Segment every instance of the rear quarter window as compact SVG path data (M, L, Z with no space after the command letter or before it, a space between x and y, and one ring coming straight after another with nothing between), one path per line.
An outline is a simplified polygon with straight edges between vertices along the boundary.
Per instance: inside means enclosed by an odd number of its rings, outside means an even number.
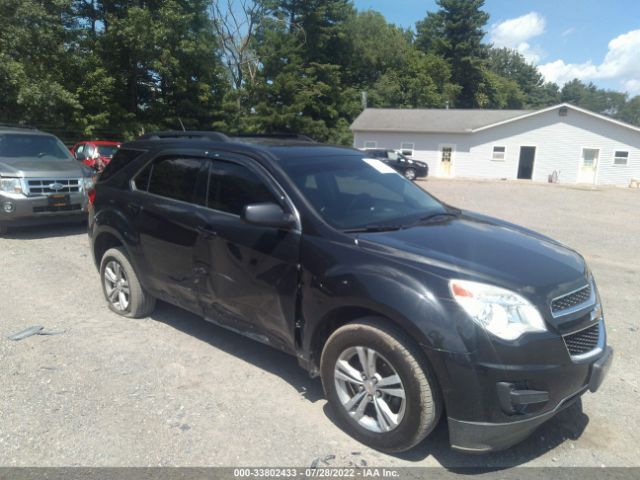
M119 149L115 154L98 178L98 182L103 182L108 180L133 161L145 152L141 150L123 149Z

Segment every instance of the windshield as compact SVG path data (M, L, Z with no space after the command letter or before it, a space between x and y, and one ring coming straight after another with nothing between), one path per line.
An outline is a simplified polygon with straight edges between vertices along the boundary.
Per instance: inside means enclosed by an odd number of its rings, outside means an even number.
M379 160L347 155L343 156L323 158L305 158L304 161L285 162L282 166L315 209L328 223L337 228L347 230L366 227L383 226L399 227L409 225L425 217L447 212L446 207L413 183Z
M98 145L97 147L99 155L105 157L109 157L110 159L114 155L118 148L118 146L114 145Z
M66 147L56 138L48 135L16 134L0 134L0 157L11 158L23 158L27 159L40 158L68 160L73 159Z

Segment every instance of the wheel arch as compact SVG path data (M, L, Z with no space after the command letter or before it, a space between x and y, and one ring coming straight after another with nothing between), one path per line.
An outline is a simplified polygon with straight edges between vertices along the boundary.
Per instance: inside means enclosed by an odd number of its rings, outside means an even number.
M308 368L312 376L318 375L320 360L326 342L333 332L345 325L359 319L371 318L375 318L398 330L411 341L423 354L424 358L428 361L427 356L422 348L420 339L408 329L403 326L403 322L398 321L387 314L368 307L344 305L329 311L316 326L311 336Z
M92 246L94 262L97 268L99 268L102 259L104 255L109 249L119 247L124 247L124 243L118 235L109 231L102 231L96 235Z

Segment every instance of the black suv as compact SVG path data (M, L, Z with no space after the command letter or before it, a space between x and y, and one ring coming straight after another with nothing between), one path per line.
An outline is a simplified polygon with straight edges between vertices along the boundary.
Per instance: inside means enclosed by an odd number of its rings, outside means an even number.
M389 149L365 149L366 154L371 157L379 159L403 175L410 180L427 177L429 169L427 163L426 163L409 158L402 153Z
M92 191L89 237L109 308L126 318L150 315L157 298L178 305L209 320L290 353L313 375L321 375L325 392L341 426L357 439L381 451L398 452L411 448L428 435L445 411L453 448L480 453L513 445L583 394L598 389L612 360L612 349L606 345L603 311L593 277L580 254L542 235L502 221L458 209L442 203L383 163L357 150L283 138L228 138L220 133L160 133L122 145Z

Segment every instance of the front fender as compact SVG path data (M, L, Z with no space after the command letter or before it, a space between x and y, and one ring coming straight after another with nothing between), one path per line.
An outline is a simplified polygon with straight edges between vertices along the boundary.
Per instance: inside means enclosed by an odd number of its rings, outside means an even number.
M466 354L474 350L478 330L463 316L457 315L450 302L442 299L442 290L449 287L441 276L365 251L354 244L339 242L329 242L315 237L304 242L302 255L301 314L304 323L303 354L311 356L314 348L313 341L318 331L322 330L327 319L335 320L335 313L348 308L386 317L411 336L424 348Z

